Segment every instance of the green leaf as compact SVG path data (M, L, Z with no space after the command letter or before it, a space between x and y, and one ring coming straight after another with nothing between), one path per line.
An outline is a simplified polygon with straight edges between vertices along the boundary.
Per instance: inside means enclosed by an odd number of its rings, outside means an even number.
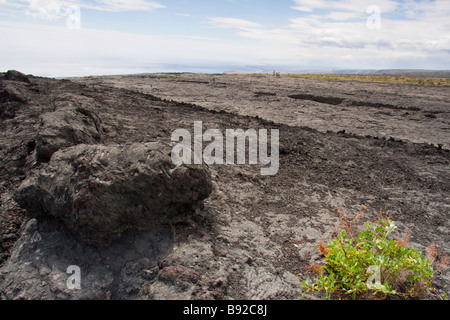
M327 297L337 290L342 290L353 297L369 290L365 284L370 274L365 273L369 266L378 266L382 275L388 274L389 278L383 283L375 283L376 292L395 293L391 286L403 272L409 273L406 277L408 282L416 284L420 282L425 283L430 286L429 278L434 272L429 261L421 256L421 252L411 248L399 247L394 240L387 240L386 236L396 228L393 220L379 222L373 225L367 222L365 224L368 230L362 232L355 238L346 238L347 234L344 229L340 235L326 246L330 251L325 258L325 264L319 277L314 285L305 280L302 285L316 292L324 291ZM410 289L410 294L416 290L414 286Z

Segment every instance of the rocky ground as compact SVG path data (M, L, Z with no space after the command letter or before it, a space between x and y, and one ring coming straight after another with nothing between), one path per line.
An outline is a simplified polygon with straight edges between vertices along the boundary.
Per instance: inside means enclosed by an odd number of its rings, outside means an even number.
M362 221L372 220L380 209L389 210L399 229L396 235L401 236L411 228L410 245L423 251L434 242L438 250L433 281L436 292L449 294L449 274L442 262L449 253L449 191L450 95L447 87L435 87L283 78L244 75L157 74L56 80L9 73L1 75L0 204L1 265L0 274L0 297L7 299L300 299L301 281L311 274L308 266L321 260L317 243L329 241L339 228L335 208L341 208L350 215L360 210L363 205L371 204ZM158 143L170 149L172 132L180 127L193 131L194 121L202 121L204 129L280 129L280 163L277 175L262 176L259 165L210 165L207 169L212 187L206 199L199 205L187 208L171 221L139 230L142 215L131 221L114 220L114 227L101 232L121 232L110 245L97 246L82 237L97 230L70 227L80 219L63 220L59 208L71 203L70 211L77 212L107 203L87 198L90 194L115 195L132 181L135 188L124 195L132 213L145 213L133 195L148 197L161 204L163 198L137 190L149 186L142 177L153 171L157 177L172 176L173 167L165 169L143 161L120 161L115 148L129 148L133 144ZM67 268L74 265L81 269L81 290L72 290L67 287ZM36 192L27 193L28 212L19 206L21 192L29 184ZM197 194L198 183L176 191ZM70 166L63 159L85 159L81 164ZM119 189L111 188L110 181L126 181ZM104 159L94 152L110 148ZM127 169L127 162L135 170L121 176ZM81 196L76 187L79 183L84 188ZM32 213L40 210L48 214Z

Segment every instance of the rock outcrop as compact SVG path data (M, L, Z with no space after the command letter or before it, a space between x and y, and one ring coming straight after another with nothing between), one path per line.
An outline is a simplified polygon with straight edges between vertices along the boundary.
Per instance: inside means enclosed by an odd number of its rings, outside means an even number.
M7 77L8 73L7 72L2 81L0 77L0 119L11 119L15 117L17 109L23 104L27 102L29 98L27 91L29 90L30 81L26 78L27 81L21 81L9 80L14 77Z
M154 282L157 278L159 270L157 262L165 256L171 250L173 243L170 228L166 226L160 226L149 232L129 232L109 247L103 248L97 248L81 242L70 232L53 220L43 218L28 220L22 227L22 234L16 245L13 253L8 261L0 270L0 300L18 300L22 299L33 300L78 300L99 300L116 299L120 300L139 299L145 295L146 284ZM79 287L71 287L72 280L76 275L75 270L71 271L71 266L79 269ZM73 283L78 283L74 278Z
M8 80L21 82L30 83L30 81L27 75L25 75L25 74L15 70L10 70L8 71L7 71L4 77L5 77L5 80Z
M191 210L202 200L208 197L213 190L209 171L203 166L174 166L164 145L157 143L135 144L110 146L96 145L79 145L61 150L55 153L48 164L36 174L26 179L16 191L14 197L15 201L33 217L45 215L54 217L88 244L100 247L108 246L126 230L132 229L141 230L151 230L154 226L168 221Z
M96 144L101 142L102 128L100 119L95 111L96 103L93 99L77 96L73 97L69 94L58 98L54 103L54 107L55 111L46 113L42 115L36 145L37 155L38 159L45 162L49 160L53 153L61 149L80 144Z

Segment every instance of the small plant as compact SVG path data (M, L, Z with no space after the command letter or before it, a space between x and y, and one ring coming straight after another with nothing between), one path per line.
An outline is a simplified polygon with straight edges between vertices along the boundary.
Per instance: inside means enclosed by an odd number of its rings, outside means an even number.
M303 295L309 292L315 293L324 292L327 299L335 298L340 299L383 299L390 295L395 295L405 298L417 298L423 296L431 286L430 278L434 273L430 262L417 250L403 246L408 241L402 240L389 240L388 237L397 227L387 214L380 211L378 220L373 223L365 223L367 230L359 233L358 237L353 237L351 231L352 225L369 206L365 206L350 222L339 210L340 226L344 229L329 245L319 244L319 251L324 255L325 263L321 268L316 282L312 284L309 278L302 283L302 287L305 289Z

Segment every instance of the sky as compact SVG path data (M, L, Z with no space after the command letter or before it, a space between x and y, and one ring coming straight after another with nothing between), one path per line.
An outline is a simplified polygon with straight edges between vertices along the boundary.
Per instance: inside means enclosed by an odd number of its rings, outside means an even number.
M161 72L222 72L229 70L260 72L271 70L291 72L312 70L351 69L421 69L450 70L450 0L346 0L342 1L330 0L165 0L0 0L0 72L14 69L29 74L54 77Z

